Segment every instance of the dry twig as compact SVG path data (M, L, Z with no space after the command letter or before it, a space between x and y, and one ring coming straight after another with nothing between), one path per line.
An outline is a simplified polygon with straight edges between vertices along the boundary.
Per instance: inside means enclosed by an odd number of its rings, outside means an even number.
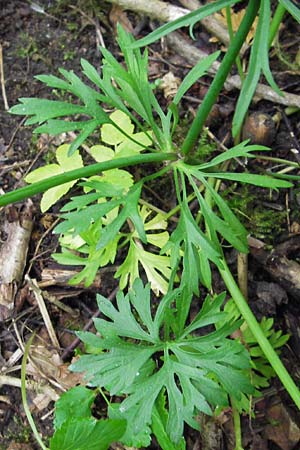
M3 58L3 48L1 44L0 45L0 80L1 84L2 94L4 105L5 110L8 110L9 108L9 107L6 94L5 83L4 75Z
M27 275L26 274L25 278L28 283L30 288L32 291L34 295L41 313L50 338L53 346L57 348L57 349L61 347L56 336L56 334L53 326L44 300L42 294L42 292L38 286L36 280L32 279Z

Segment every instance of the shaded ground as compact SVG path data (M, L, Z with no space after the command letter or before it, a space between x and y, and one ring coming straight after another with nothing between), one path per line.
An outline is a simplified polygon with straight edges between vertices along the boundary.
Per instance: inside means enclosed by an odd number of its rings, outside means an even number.
M24 1L5 2L0 0L1 11L0 34L7 101L10 106L14 105L19 97L36 96L49 96L50 92L32 77L42 73L56 73L58 67L77 70L82 56L96 66L100 65L100 54L97 48L97 27L107 47L116 52L114 30L109 18L110 6L104 2L57 2L39 2L48 14L36 12ZM296 263L299 259L300 237L299 191L297 187L291 192L271 194L250 188L226 192L233 208L242 212L252 236L266 243L270 247L262 251L253 243L249 267L249 295L251 306L259 318L265 315L274 318L276 327L292 335L289 344L283 351L283 360L290 372L299 383L300 371L300 346L299 342L300 316L300 289L294 279L279 271L283 258ZM44 136L40 138L33 136L30 127L24 127L22 118L10 115L4 110L2 97L0 109L0 187L6 192L22 185L22 177L32 168L51 161L57 142ZM246 449L277 449L290 450L299 448L300 432L296 424L299 418L287 394L283 391L276 379L255 406L256 417L250 421L246 415L242 422ZM85 325L96 310L95 297L96 286L88 291L70 289L63 281L61 286L54 286L47 291L72 309L64 312L52 303L48 307L68 362L72 354L70 346L74 340L74 330ZM37 449L22 409L20 389L4 385L0 389L0 449ZM22 339L32 329L37 330L40 336L45 335L45 329L34 299L24 287L15 313L15 323L10 319L0 324L0 369L19 346L16 328ZM42 269L54 266L50 256L58 245L56 239L47 231L56 219L57 208L42 218L35 198L34 213L34 227L29 250L27 268L31 277L40 280ZM299 43L295 38L298 29L291 20L286 25L286 33L283 39L281 59L273 55L272 68L281 87L300 95L299 72L291 69L284 60L294 61ZM290 149L296 148L300 133L299 113L278 122L272 156L291 159L295 158ZM156 45L150 59L153 80L172 70L174 75L182 79L187 71L187 63L169 50L167 51ZM211 120L211 129L216 138L230 145L229 132L236 92L223 93L219 100L219 110ZM230 411L226 411L220 419L222 423L222 438L214 446L201 440L195 431L185 430L189 449L231 449L233 431ZM31 403L37 427L46 439L52 432L52 402L39 409ZM209 77L191 90L181 113L188 121L207 89ZM210 37L204 29L197 28L195 46L211 51L220 45L208 43ZM109 271L102 280L101 293L108 296L117 283ZM276 105L262 101L252 109L274 115L278 110ZM129 15L133 27L140 26L147 33L148 27L133 15ZM266 168L266 161L252 161L249 166L259 171ZM228 254L234 270L236 254ZM271 247L276 247L275 258L269 254ZM15 365L12 374L19 377L19 371ZM221 282L216 278L217 290L222 288ZM217 437L221 432L219 427L213 434ZM49 361L54 356L50 353L46 357ZM216 426L209 422L205 428Z

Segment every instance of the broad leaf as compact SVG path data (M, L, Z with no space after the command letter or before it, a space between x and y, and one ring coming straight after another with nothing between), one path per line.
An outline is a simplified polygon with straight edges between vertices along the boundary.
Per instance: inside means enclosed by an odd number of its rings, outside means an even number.
M124 433L127 423L123 420L96 420L91 413L91 408L96 396L97 392L82 386L76 386L65 392L55 404L55 417L54 422L55 432L50 441L50 450L83 450L87 449L96 450L106 450L112 442L119 440Z
M140 266L142 266L146 273L148 281L151 283L151 288L157 295L160 293L166 293L168 289L168 281L171 275L170 258L169 256L158 255L147 251L131 240L127 255L124 261L118 269L115 275L116 278L120 277L119 285L121 289L124 289L128 283L132 286L134 280L140 276Z
M120 144L125 138L125 134L132 135L134 131L134 124L131 122L130 117L121 111L114 111L110 116L111 121L118 125L119 131L115 126L111 124L106 124L101 127L101 138L103 142L107 144L112 145Z
M151 288L157 295L160 293L166 293L168 289L168 281L171 275L170 258L169 256L155 254L154 251L150 252L146 250L139 244L138 240L139 236L136 230L131 234L130 245L128 251L127 256L116 272L115 277L120 277L120 288L124 289L128 283L132 286L135 279L139 277L140 271L140 267L144 268L148 280L151 284ZM140 215L142 219L148 243L160 248L164 247L170 237L167 231L159 232L156 231L166 229L167 223L161 214L157 214L148 221L151 211L143 205L140 211Z
M79 419L82 418L91 418L91 406L95 399L96 395L96 391L87 388L83 386L77 386L72 388L68 391L62 394L59 400L55 404L55 413L54 426L56 430L60 428L64 422L67 422L70 418L70 417Z
M97 420L93 418L84 418L78 419L70 417L68 421L64 422L62 426L56 431L50 442L50 450L107 450L112 443L118 441L124 433L126 428L126 422L123 420L115 420L111 419L105 420Z
M147 426L142 430L138 432L134 428L134 423L132 419L134 418L134 410L130 410L126 415L127 419L126 421L127 425L126 430L122 437L118 440L126 445L127 449L129 447L139 448L143 447L145 448L149 447L152 441L151 432L151 427ZM124 420L124 416L122 411L120 411L120 403L111 403L108 408L109 418L113 419Z

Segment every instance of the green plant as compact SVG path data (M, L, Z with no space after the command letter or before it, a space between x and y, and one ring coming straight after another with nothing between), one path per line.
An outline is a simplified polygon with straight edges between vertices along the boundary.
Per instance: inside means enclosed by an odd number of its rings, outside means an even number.
M219 405L224 406L228 404L228 393L240 400L242 392L251 393L253 389L247 375L243 370L250 367L250 360L245 348L237 341L226 338L241 324L238 320L233 323L228 322L217 331L213 331L204 335L199 335L202 327L213 325L225 315L220 309L225 297L225 293L213 298L208 295L195 319L182 329L178 328L180 304L189 303L191 294L188 289L174 290L161 299L153 318L151 310L150 285L144 287L138 278L126 296L121 291L117 296L117 305L116 309L105 297L98 296L98 306L105 319L95 319L95 326L101 337L85 332L78 333L83 342L94 348L102 349L102 353L83 356L71 366L71 370L84 372L89 385L104 388L112 395L128 395L120 404L110 405L112 418L126 418L131 441L130 445L140 445L140 436L151 424L153 409L158 397L161 393L166 396L168 407L167 433L173 443L178 444L182 436L184 422L197 429L199 425L195 419L197 412L212 413L210 405ZM128 446L128 435L124 441Z
M72 449L81 450L89 449L90 450L107 450L112 442L118 441L124 434L126 427L126 420L120 419L96 420L91 413L91 408L96 396L97 392L82 386L77 386L64 393L56 403L54 424L55 432L50 441L50 450Z
M273 369L269 364L266 358L253 335L246 322L244 321L240 327L241 339L248 350L251 358L251 370L250 375L251 379L251 383L255 389L254 397L260 397L262 394L261 389L268 387L270 382L270 379L276 375ZM279 355L281 347L285 345L289 338L289 335L283 334L281 330L275 331L273 327L275 319L263 317L259 325L263 333ZM241 315L233 300L229 298L224 307L224 312L226 313L226 317L216 324L217 329L225 325L227 321L231 321L234 323L241 319ZM248 395L242 394L241 399L237 401L235 399L235 403L239 410L247 412L251 411L251 399Z
M244 81L233 122L233 134L237 136L262 71L274 90L278 90L268 67L268 43L273 40L286 8L298 21L300 13L290 0L281 0L270 25L271 8L269 0L250 0L242 22L231 43L211 86L180 148L173 137L179 122L179 104L184 94L219 56L218 51L200 62L187 74L166 113L161 107L147 78L147 51L142 54L139 48L181 26L192 25L205 16L238 2L238 0L219 0L159 29L138 43L119 26L118 40L126 65L120 64L107 49L102 49L103 63L101 76L87 61L82 60L83 73L97 88L85 84L73 71L59 70L63 78L46 75L36 77L50 87L71 94L70 101L61 101L24 98L10 112L29 116L27 124L40 124L34 132L54 134L71 131L77 132L78 136L67 149L68 155L78 161L78 169L64 171L65 167L61 162L53 168L58 174L0 197L0 206L54 188L66 190L77 180L82 191L62 208L62 221L56 229L64 251L55 257L59 262L83 265L83 271L72 281L90 283L99 267L115 260L118 249L124 251L125 257L116 274L122 290L130 282L131 287L126 295L119 293L116 308L102 296L98 298L100 310L108 319L97 319L95 324L101 336L79 333L82 340L97 350L97 354L83 355L72 369L86 371L90 385L108 389L112 395L128 395L120 404L108 406L110 418L127 420L127 430L120 439L128 445L149 445L151 432L155 433L163 449L184 448L182 433L184 422L197 428L197 412L211 413L217 403L228 404L228 394L235 413L238 399L236 385L246 394L254 391L249 378L250 360L241 344L227 337L242 322L227 322L220 328L200 337L195 332L206 325L215 326L225 315L220 309L225 295L207 297L194 322L187 321L193 295L199 295L200 285L212 292L211 263L217 268L251 335L298 407L300 403L300 392L278 356L270 335L260 327L228 268L222 247L223 240L241 252L248 253L247 232L216 188L216 181L245 183L272 189L292 187L291 182L274 176L227 170L236 158L255 158L255 152L266 152L268 148L242 142L225 152L191 164L192 151L197 143L206 119L222 87L255 18L259 14L258 25L251 52L248 73ZM143 198L145 185L172 173L178 205L169 212L159 211ZM101 126L102 141L111 147L99 145L91 147L89 154L99 162L82 167L78 152L81 144ZM123 168L144 163L164 163L137 181L127 172L120 177ZM150 286L145 287L138 278L143 268L154 292L166 294L155 309L155 300L151 308ZM43 207L48 207L61 197L57 189ZM189 206L192 199L197 199L199 213L194 215ZM57 431L64 440L69 428L67 423ZM168 234L170 221L176 215L177 226ZM103 104L115 110L111 115L105 111ZM29 175L33 181L38 171ZM43 170L50 174L48 165Z
M39 50L38 45L34 38L31 36L26 32L21 32L20 35L20 43L19 43L17 48L15 51L16 55L21 58L27 58L39 53Z

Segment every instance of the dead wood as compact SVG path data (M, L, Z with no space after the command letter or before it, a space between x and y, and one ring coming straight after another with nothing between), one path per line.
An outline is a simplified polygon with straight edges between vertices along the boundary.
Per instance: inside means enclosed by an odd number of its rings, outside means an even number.
M169 22L177 19L190 12L189 10L156 0L149 1L143 0L107 0L111 3L119 5L125 9L129 9L141 14L149 16L150 18L159 20L163 22ZM168 35L167 39L173 50L181 56L185 58L191 65L195 65L202 59L208 56L206 53L194 47L180 35L175 32ZM259 100L263 99L268 101L286 106L294 106L300 108L300 96L283 91L281 96L274 91L269 86L259 83L256 88L255 99ZM223 27L212 15L200 21L206 28L221 41L228 45L229 41L229 36L225 36ZM238 75L234 76L229 76L224 87L229 91L235 89L241 89L242 83ZM214 75L220 66L220 63L216 61L207 72L211 75ZM242 48L242 54L248 46ZM193 8L198 4L193 2ZM222 29L221 35L218 29Z
M29 242L33 224L33 203L29 199L20 211L14 206L10 206L4 210L5 212L4 222L0 227L1 234L0 251L0 321L9 317L12 313L14 306L14 302L17 291L22 281L27 255Z
M211 16L206 17L201 20L201 25L203 25L211 35L217 37L217 39L228 47L230 43L230 37L227 30L220 21L216 19L214 15L209 15ZM203 6L203 4L197 0L180 0L180 3L187 8L192 11L196 10ZM249 47L247 43L244 43L240 51L240 55L243 56L246 51Z
M55 286L66 287L70 287L69 281L73 277L79 273L79 270L69 269L65 269L58 267L52 268L43 268L41 275L41 279L38 283L39 287L43 288ZM100 274L98 273L89 289L93 290L97 290L100 288L101 282ZM77 290L80 289L85 288L84 281L76 285Z
M146 0L108 0L109 2L120 6L124 9L128 9L144 15L148 16L152 19L158 20L161 22L170 22L179 18L180 18L203 5L199 4L198 0L180 1L190 9L180 7L158 0L153 0L150 2ZM209 33L218 38L218 40L228 46L230 42L230 38L228 32L218 20L212 15L202 19L201 23L205 29L206 28ZM245 44L241 50L241 55L247 50L248 46Z
M193 65L197 64L202 59L208 56L206 53L193 46L181 35L175 32L167 36L167 41L174 51L181 56L185 58L187 62ZM288 92L282 91L283 96L281 96L274 91L268 86L260 83L258 83L255 94L256 99L262 99L287 106L295 106L300 108L300 96ZM229 76L225 84L225 88L229 91L233 89L241 89L242 85L240 78L237 74L233 76ZM215 75L220 65L216 60L208 71L208 75Z
M184 8L175 6L158 0L144 1L146 0L108 0L110 3L118 5L124 9L128 9L141 14L146 15L153 19L159 20L163 22L167 22L175 20L182 17L191 11Z

